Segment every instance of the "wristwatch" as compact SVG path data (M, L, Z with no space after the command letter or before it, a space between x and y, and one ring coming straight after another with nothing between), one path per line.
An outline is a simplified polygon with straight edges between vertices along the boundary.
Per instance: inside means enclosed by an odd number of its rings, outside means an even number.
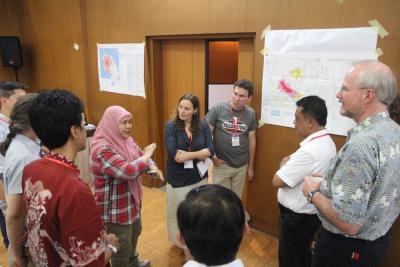
M107 247L111 250L112 254L113 255L117 253L117 248L113 245L109 243L108 242Z
M320 189L317 189L310 191L307 195L306 197L309 203L312 203L312 200L315 193L320 192Z

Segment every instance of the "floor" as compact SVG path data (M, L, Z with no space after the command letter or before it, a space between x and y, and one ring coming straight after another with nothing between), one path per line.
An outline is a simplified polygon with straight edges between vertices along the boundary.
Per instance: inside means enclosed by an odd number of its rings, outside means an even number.
M166 197L165 192L158 189L153 189L144 187L144 198L142 214L143 218L143 231L139 240L138 249L141 257L152 260L152 267L173 267L182 266L184 258L182 253L168 241L166 226ZM257 230L252 229L250 233L245 236L239 251L238 257L241 258L246 266L257 267L278 267L278 240L274 237ZM7 267L7 251L1 243L0 248L0 266Z

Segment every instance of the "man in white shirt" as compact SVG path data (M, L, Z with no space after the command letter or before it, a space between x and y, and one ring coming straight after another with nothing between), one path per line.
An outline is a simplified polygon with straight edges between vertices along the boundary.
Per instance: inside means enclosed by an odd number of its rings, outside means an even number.
M9 117L14 106L19 97L25 94L25 89L28 87L23 84L15 81L4 81L0 83L0 143L5 140L9 131L10 120ZM3 177L3 170L4 158L0 153L0 227L3 237L3 241L4 245L8 248L9 243L6 231L6 225L3 210L5 213L6 205L4 192Z
M308 96L297 101L297 105L294 123L297 134L303 139L298 150L281 161L280 168L275 174L272 181L274 187L279 188L278 193L278 199L280 211L279 238L279 263L280 267L308 267L311 263L311 244L317 231L321 224L318 218L316 209L304 196L302 190L303 178L307 175L311 175L315 173L323 173L327 170L329 163L336 155L336 147L333 141L325 129L327 114L327 109L324 100L316 96Z
M185 199L178 207L177 215L179 230L177 238L183 245L187 246L193 258L186 263L183 267L205 267L209 266L232 267L244 267L243 263L240 259L236 259L236 255L243 237L244 231L248 231L248 227L245 221L245 212L241 201L237 195L232 191L219 185L213 184L209 184L195 188L188 193Z

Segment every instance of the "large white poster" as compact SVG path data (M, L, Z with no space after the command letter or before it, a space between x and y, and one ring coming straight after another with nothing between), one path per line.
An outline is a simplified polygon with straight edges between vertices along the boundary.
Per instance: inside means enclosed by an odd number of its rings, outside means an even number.
M145 97L144 78L144 43L132 43L128 44L97 44L98 52L98 63L99 77L100 91L105 91L123 94L140 96Z
M330 133L341 135L346 135L348 130L355 125L353 121L339 114L340 104L336 98L336 94L340 88L344 77L346 73L356 61L367 59L376 59L377 31L371 27L366 28L325 29L309 30L276 30L266 33L264 51L268 52L264 59L264 65L262 91L262 101L261 120L266 123L289 127L294 127L293 123L297 100L307 95L318 95L326 101L328 111L327 128Z

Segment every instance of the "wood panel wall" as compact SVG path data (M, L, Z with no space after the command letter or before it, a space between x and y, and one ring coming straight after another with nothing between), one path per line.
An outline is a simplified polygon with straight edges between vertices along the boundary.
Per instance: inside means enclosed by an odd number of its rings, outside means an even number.
M21 48L23 52L22 57L23 57L24 65L18 72L19 77L19 81L24 83L28 85L30 84L30 60L29 55L30 47L29 43L27 39L25 28L25 20L22 1L8 0L2 0L0 3L0 36L16 36L20 37L21 44ZM11 80L16 80L16 76L13 68L7 67L3 67L0 62L0 81Z
M134 125L133 134L141 145L149 143L154 136L153 127L160 122L149 121L153 112L159 112L158 108L150 106L157 104L157 87L160 81L149 84L149 77L145 77L148 99L98 92L96 43L110 43L143 42L146 36L221 33L243 33L256 32L256 37L253 49L254 60L248 60L256 88L252 103L259 118L260 114L263 58L258 52L263 48L264 41L259 38L263 30L268 24L274 29L365 27L370 19L378 19L391 35L377 41L384 54L380 59L391 67L400 78L400 21L398 17L400 13L400 0L344 0L341 5L335 0L194 0L190 1L184 0L165 1L161 0L50 0L5 0L0 3L0 33L23 35L23 47L29 51L28 66L24 66L25 77L35 88L48 87L68 87L77 93L87 104L89 121L97 123L106 107L110 105L122 105L134 114ZM272 187L270 181L277 168L281 158L297 149L299 140L292 129L269 125L265 125L257 131L256 181L248 186L248 201L249 209L258 226L271 232L276 232L277 221L276 192ZM343 137L334 137L339 148L344 141ZM11 75L0 67L0 77L7 77ZM82 47L79 51L72 49L74 41ZM152 71L160 71L159 64Z
M30 55L30 67L31 79L30 86L35 89L60 88L66 88L71 90L80 97L86 105L88 102L87 93L88 93L86 81L87 77L85 67L85 29L81 19L82 13L80 0L71 0L69 1L22 1L26 26L25 26L28 43L31 48ZM91 111L87 109L86 112L90 118Z

